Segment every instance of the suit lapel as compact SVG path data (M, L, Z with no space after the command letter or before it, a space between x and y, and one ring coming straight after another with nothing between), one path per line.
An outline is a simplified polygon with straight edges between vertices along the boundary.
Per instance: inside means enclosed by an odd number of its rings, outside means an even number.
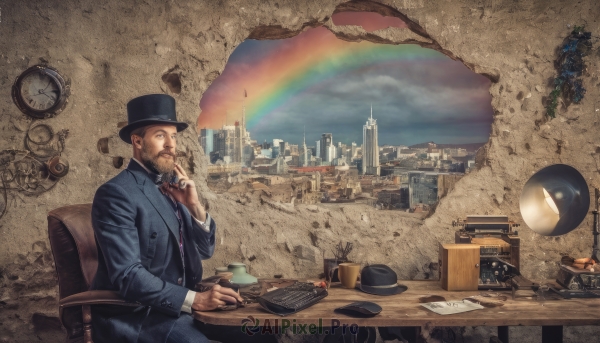
M132 160L129 164L127 168L134 176L137 182L138 186L162 218L169 230L173 235L175 239L175 243L179 241L179 223L175 214L171 206L167 203L167 199L161 193L148 175L148 173L136 162Z
M146 182L142 190L143 192L156 210L163 219L167 225L169 229L176 239L176 243L179 239L179 223L171 205L167 203L167 200L164 195L162 195L156 186L152 183Z

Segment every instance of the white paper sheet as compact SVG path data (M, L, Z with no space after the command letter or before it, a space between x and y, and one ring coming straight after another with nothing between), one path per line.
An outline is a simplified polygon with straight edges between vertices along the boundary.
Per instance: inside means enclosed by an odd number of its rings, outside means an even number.
M471 311L485 308L478 304L469 301L459 300L457 301L443 301L437 302L423 303L420 305L436 313L443 315L453 314Z

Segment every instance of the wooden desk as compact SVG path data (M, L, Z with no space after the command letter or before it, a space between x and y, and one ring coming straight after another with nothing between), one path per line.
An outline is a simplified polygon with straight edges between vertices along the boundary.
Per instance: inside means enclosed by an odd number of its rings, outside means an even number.
M264 310L257 304L251 304L246 307L231 311L194 312L194 318L208 324L240 326L243 320L250 316L260 320L261 326L267 318L273 326L276 318L280 324L284 318L296 324L314 324L329 327L334 321L339 321L339 325L348 325L355 324L359 326L382 327L463 326L498 326L500 337L508 334L502 328L515 325L524 326L544 326L547 338L544 342L562 341L562 326L600 325L600 299L546 300L542 302L532 299L533 291L518 291L516 299L512 301L510 292L501 292L509 297L503 306L444 316L432 312L420 306L419 298L428 295L441 295L447 300L460 300L484 291L452 292L443 290L438 281L403 281L409 289L401 294L390 296L375 296L356 290L345 289L335 284L329 291L329 295L317 304L296 314L282 317L270 313ZM371 301L380 305L383 310L379 315L371 318L355 318L333 312L336 308L355 301Z

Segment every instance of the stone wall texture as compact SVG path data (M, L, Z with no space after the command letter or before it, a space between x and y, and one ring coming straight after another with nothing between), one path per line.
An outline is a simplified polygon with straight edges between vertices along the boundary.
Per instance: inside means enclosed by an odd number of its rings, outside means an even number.
M437 260L439 242L454 242L453 220L472 214L504 214L523 225L518 229L522 240L522 274L533 279L554 278L561 253L582 257L591 254L591 214L575 231L560 237L541 237L523 224L519 211L519 197L523 184L539 169L555 163L569 164L582 172L590 187L600 187L600 99L600 51L598 47L600 6L596 0L567 1L551 0L399 0L345 2L337 0L164 0L0 0L0 149L21 149L31 120L17 109L11 99L11 86L18 75L28 67L45 61L71 79L72 92L66 109L56 117L42 121L56 130L69 129L63 156L69 161L70 171L53 189L35 197L9 191L7 213L0 221L0 342L62 341L64 337L57 318L58 289L47 234L46 213L64 205L91 202L97 187L121 171L132 154L129 146L119 140L117 124L126 120L126 103L130 98L147 93L171 93L177 100L178 116L192 125L179 142L184 166L190 171L219 226L216 255L204 263L207 273L232 261L246 262L255 276L316 277L322 270L321 259L341 240L354 242L353 260L365 263L387 263L403 278L426 278L426 264ZM459 181L454 189L439 203L434 214L422 220L397 212L386 212L362 205L332 206L310 206L276 203L261 194L217 195L210 192L205 181L207 160L198 144L194 127L203 93L222 72L231 52L246 39L272 39L285 38L322 24L342 39L353 41L366 40L384 44L418 44L440 51L493 80L490 90L494 115L490 139L477 157L481 167ZM588 57L582 82L588 91L582 103L565 108L559 104L556 119L546 119L543 100L551 91L557 48L575 25L584 25L593 35L594 49ZM390 28L368 33L356 26L335 27L330 17L337 11L372 11L401 18L410 26L406 29ZM598 335L598 328L572 328L565 331L565 341L576 342ZM464 327L460 332L466 342L487 341L490 329ZM510 331L525 341L532 337L539 340L539 328L515 328ZM180 93L162 81L164 73L178 73L181 83ZM113 164L113 158L125 157L125 164L117 169ZM103 137L107 143L104 153L96 146Z

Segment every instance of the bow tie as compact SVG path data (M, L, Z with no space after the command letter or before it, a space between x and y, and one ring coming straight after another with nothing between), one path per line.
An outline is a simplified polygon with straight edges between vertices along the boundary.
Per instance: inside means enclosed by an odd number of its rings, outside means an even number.
M168 180L169 176L169 174L159 174L151 171L148 175L155 184L155 185L160 186L165 182L171 182L176 183L178 182L178 178L174 175L172 180Z
M162 174L149 173L149 176L154 182L157 186L162 185L163 182L162 177L163 179Z
M162 185L163 181L163 174L160 174L154 167L150 165L146 165L141 163L136 160L137 163L143 167L146 171L149 177L154 183L155 184L159 186Z
M149 170L148 171L147 169L149 178L157 185L162 185L163 181L163 174L158 173L151 169Z

